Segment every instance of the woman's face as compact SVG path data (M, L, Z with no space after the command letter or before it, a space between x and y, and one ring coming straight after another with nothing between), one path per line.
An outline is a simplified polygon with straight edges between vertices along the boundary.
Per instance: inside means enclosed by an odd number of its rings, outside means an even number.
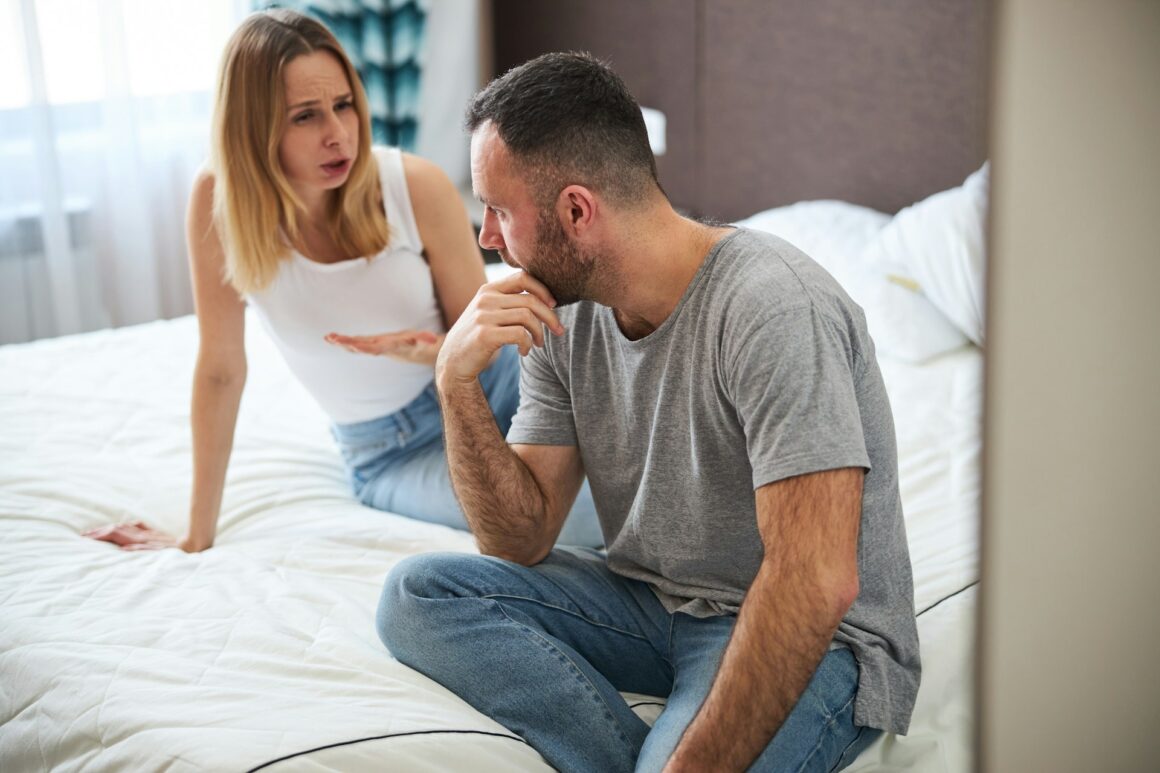
M359 149L359 118L354 105L352 89L344 68L338 59L329 51L317 51L294 59L283 69L283 87L285 91L286 123L279 145L279 158L283 171L296 191L308 200L317 199L321 193L340 187L346 180Z

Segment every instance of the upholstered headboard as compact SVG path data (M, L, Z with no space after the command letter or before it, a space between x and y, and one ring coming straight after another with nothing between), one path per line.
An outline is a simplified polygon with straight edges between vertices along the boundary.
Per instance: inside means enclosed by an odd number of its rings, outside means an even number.
M500 72L541 53L554 50L586 50L611 63L643 105L663 110L667 118L667 152L657 160L662 184L678 208L730 221L763 209L805 199L837 198L891 212L935 192L958 184L985 160L990 11L988 0L597 0L582 3L494 0L495 71Z

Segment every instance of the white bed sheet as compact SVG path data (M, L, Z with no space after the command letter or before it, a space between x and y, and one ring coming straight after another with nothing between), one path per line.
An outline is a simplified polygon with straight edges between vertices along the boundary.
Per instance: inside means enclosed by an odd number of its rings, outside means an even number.
M350 498L324 416L291 376L253 320L247 332L250 367L215 549L196 556L174 551L127 553L77 535L109 521L141 518L178 533L186 517L190 472L188 405L197 331L192 317L122 329L0 348L0 713L0 767L4 770L451 770L547 771L543 758L506 729L470 708L447 690L391 659L377 639L372 621L382 579L395 562L412 553L434 550L474 551L469 535L361 507ZM961 771L969 769L971 648L977 556L976 528L980 352L967 347L921 367L883 361L898 429L903 493L915 572L919 621L925 675L910 735L882 739L857 762L855 770Z
M174 551L127 553L76 535L108 521L140 517L177 532L183 527L191 474L186 410L197 334L193 318L0 349L0 510L6 538L0 543L0 599L4 622L0 636L0 765L5 770L246 770L307 749L386 735L410 740L378 742L400 769L462 769L487 759L503 760L505 770L544 770L547 766L531 748L438 685L389 658L374 632L373 613L384 574L397 559L421 550L472 550L469 535L361 507L350 498L325 419L286 370L254 324L249 337L251 376L241 412L216 548L196 556ZM349 769L342 746L327 753L335 770Z

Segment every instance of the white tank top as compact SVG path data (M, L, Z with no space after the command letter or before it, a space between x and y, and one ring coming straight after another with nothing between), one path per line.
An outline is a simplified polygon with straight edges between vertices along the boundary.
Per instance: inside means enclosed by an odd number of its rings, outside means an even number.
M353 335L386 333L410 329L445 332L409 195L399 149L378 147L372 149L378 168L391 240L380 254L327 264L316 262L293 250L283 261L275 278L264 290L246 296L291 369L334 422L344 424L363 421L390 414L414 400L433 378L433 367L407 363L389 357L351 353L323 339L330 332Z

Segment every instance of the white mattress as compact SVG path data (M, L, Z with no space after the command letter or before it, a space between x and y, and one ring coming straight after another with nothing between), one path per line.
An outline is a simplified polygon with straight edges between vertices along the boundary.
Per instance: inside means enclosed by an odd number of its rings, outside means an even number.
M48 770L489 770L538 771L550 769L533 749L435 683L392 660L378 640L372 623L381 582L395 561L422 550L474 550L469 535L361 507L352 500L324 417L289 373L252 319L248 327L249 379L241 410L216 547L206 553L126 552L78 536L81 531L112 521L140 518L179 533L186 519L190 474L188 409L197 330L192 317L0 348L0 760L3 771ZM853 770L965 771L969 768L971 647L977 556L976 528L980 352L968 347L922 367L883 361L899 434L903 494L915 572L921 638L925 675L910 735L884 738L868 751ZM644 701L638 711L655 713L657 707Z

